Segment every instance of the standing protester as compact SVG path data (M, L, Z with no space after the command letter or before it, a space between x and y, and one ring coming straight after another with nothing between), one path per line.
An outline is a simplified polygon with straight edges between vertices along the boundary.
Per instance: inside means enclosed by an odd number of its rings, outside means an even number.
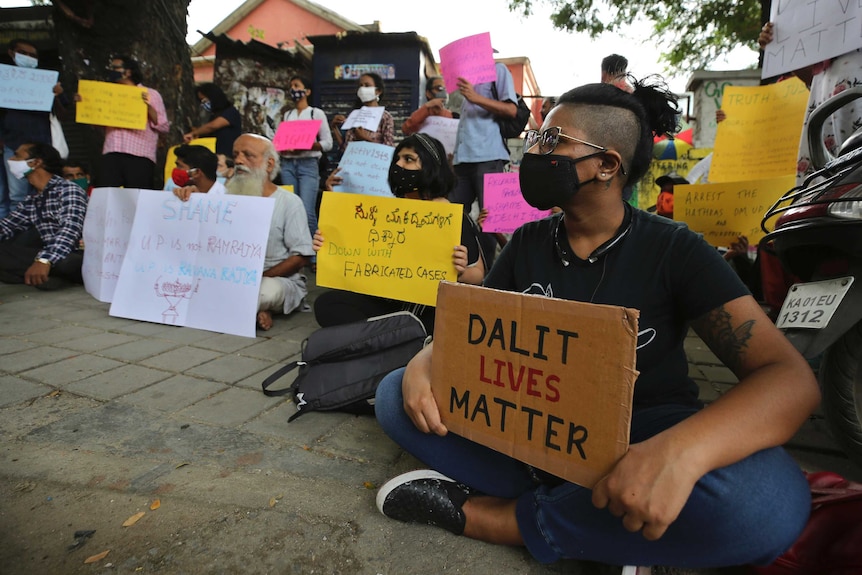
M233 141L242 133L241 124L241 117L238 110L232 105L223 91L213 83L204 83L197 87L196 94L202 109L209 114L208 122L198 127L192 129L182 137L185 143L189 143L194 139L204 137L216 137L216 152L218 154L232 155Z
M317 227L317 200L320 189L320 160L323 154L331 150L333 144L331 131L325 113L318 108L310 106L308 99L311 94L311 82L301 76L294 76L290 81L290 96L296 107L285 113L283 121L310 120L321 120L317 137L310 150L286 150L281 152L281 174L282 184L293 186L294 192L301 198L307 214L309 233L313 234Z
M0 281L8 283L22 283L46 290L56 289L74 283L82 283L81 270L84 255L77 249L81 240L87 205L87 195L81 187L61 177L62 166L59 154L49 143L28 142L20 145L7 163L7 168L13 177L27 180L37 191L22 202L19 209L0 220Z
M457 184L450 197L451 202L463 204L465 213L469 215L474 200L478 200L480 210L484 208L484 174L503 172L505 164L509 162L509 152L500 132L500 128L494 118L499 117L514 118L517 112L517 97L512 76L507 67L499 62L495 64L496 81L473 85L463 77L458 79L458 90L464 99L461 109L453 163ZM497 241L493 234L482 233L482 247L489 264L493 262Z
M395 519L441 526L457 534L499 544L522 545L543 564L569 558L619 565L670 565L686 569L770 563L793 543L805 526L811 507L810 489L802 471L780 445L789 440L819 402L818 384L806 361L772 323L716 250L684 225L633 208L623 200L624 188L644 175L651 160L654 136L673 130L678 109L675 97L663 86L634 82L632 95L609 84L591 84L566 92L545 120L543 132L528 131L520 174L521 190L526 201L541 210L560 205L563 213L524 225L516 231L484 281L489 288L640 309L638 345L630 444L626 454L590 489L563 480L446 430L431 390L431 360L435 344L425 347L406 367L387 376L378 387L374 410L384 430L401 446L431 468L396 477L381 488L376 501L382 513ZM688 374L684 342L690 326L740 381L734 388L704 409L697 387Z
M425 94L426 102L410 115L408 119L403 122L401 129L405 135L410 135L416 133L428 117L433 116L438 116L446 118L452 118L453 114L445 107L448 100L448 95L443 77L433 77L426 80L426 87Z
M116 56L111 59L108 69L110 81L120 84L146 88L141 97L147 106L147 120L144 129L139 130L111 127L106 127L100 176L97 180L99 186L153 189L156 158L159 135L167 133L170 127L161 95L154 89L142 85L143 77L138 63L128 56Z
M334 140L342 150L352 141L364 141L394 146L394 121L389 111L384 111L379 125L375 132L361 127L355 127L348 130L343 138L339 129L346 119L342 114L334 116L332 123ZM360 76L357 92L358 101L356 107L357 109L363 106L372 107L380 106L379 102L384 93L384 86L382 78L377 73L365 73Z
M26 179L17 179L5 170L5 164L13 155L18 147L25 142L34 142L51 144L50 112L0 108L0 141L3 145L3 166L0 166L0 219L13 210L34 191ZM39 64L39 54L37 48L27 40L15 39L8 44L8 60L1 63L24 68L37 68ZM58 115L63 115L67 103L60 82L53 86L54 101L52 112Z

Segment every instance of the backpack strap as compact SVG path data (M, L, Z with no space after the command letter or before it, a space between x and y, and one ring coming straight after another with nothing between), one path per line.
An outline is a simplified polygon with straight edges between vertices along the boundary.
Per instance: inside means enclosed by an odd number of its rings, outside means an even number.
M306 365L307 362L301 361L295 361L280 368L265 379L262 384L263 393L268 396L272 397L285 395L294 391L293 386L285 388L272 390L268 389L274 382L293 370L302 365Z

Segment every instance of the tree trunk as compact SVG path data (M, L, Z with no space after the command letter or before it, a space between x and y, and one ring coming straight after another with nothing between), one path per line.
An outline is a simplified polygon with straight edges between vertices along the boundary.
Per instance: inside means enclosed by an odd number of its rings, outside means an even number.
M76 93L78 79L106 81L107 77L106 67L112 55L127 55L139 62L144 78L143 85L157 90L163 98L171 128L170 132L161 138L159 143L156 185L160 187L162 170L167 147L181 142L183 132L192 126L188 118L195 116L198 108L194 90L194 80L188 45L186 40L188 0L54 0L54 23L63 68L60 79L68 94ZM78 125L84 141L87 156L97 173L103 139L103 129L96 127Z

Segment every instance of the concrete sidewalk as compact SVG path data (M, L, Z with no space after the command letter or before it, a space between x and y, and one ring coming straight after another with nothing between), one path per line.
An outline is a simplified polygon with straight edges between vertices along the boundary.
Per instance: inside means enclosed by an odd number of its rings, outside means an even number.
M420 466L381 433L373 418L336 413L310 413L289 424L286 418L295 411L289 399L269 398L260 393L261 380L285 362L298 357L301 341L317 328L311 312L276 318L274 328L253 339L110 317L107 305L96 301L80 287L48 293L25 286L0 285L0 488L0 573L170 573L475 574L619 573L619 569L572 561L546 566L536 564L524 550L493 546L453 536L442 530L398 523L379 515L374 505L375 488L393 475ZM820 417L814 416L790 444L791 451L807 469L831 469L859 480L862 475L833 444ZM735 379L696 338L691 336L685 345L704 398L709 402L731 387ZM109 555L87 566L83 560L107 549ZM79 530L96 530L71 549ZM146 512L133 526L120 526L138 512ZM727 575L735 570L697 571ZM321 290L312 287L312 300Z

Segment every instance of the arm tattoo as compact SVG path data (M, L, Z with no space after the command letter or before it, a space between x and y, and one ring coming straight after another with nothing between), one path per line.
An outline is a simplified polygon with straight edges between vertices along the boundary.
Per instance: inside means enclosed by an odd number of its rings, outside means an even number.
M724 304L709 312L697 320L694 325L702 336L705 342L716 354L721 361L737 374L744 361L744 354L748 345L748 341L751 337L755 320L751 319L746 321L734 328L731 321L732 317L725 309Z

